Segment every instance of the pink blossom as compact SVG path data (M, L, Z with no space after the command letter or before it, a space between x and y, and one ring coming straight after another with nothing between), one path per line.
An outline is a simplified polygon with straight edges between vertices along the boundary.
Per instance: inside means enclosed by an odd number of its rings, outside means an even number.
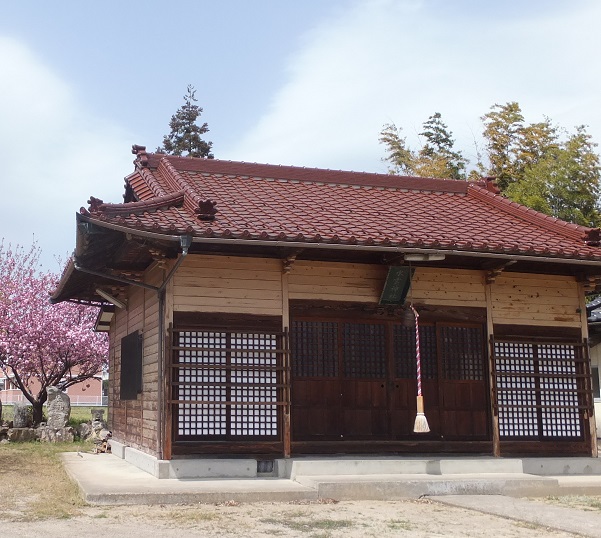
M47 397L45 388L55 385L62 389L97 375L107 366L108 340L105 333L95 333L93 329L98 311L97 307L64 302L52 306L49 300L50 293L56 288L58 276L49 272L39 272L39 249L34 242L29 252L18 246L14 249L1 242L0 247L0 367L6 375L14 376L15 383L34 407L34 420L41 420L42 406Z

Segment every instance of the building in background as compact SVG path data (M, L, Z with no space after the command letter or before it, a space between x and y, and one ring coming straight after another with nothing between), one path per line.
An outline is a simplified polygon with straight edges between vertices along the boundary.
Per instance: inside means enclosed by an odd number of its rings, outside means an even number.
M102 390L103 380L108 374L101 374L96 378L89 379L80 383L75 384L67 388L65 392L69 395L72 406L99 406L107 404L107 398L103 398ZM3 405L9 405L18 402L28 402L23 394L12 381L10 375L8 378L0 369L0 399Z

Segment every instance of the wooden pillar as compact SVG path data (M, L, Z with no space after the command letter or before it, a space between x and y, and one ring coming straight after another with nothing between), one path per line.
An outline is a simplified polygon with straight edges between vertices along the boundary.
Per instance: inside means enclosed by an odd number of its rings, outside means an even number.
M285 400L283 408L283 449L285 458L290 458L291 454L291 386L290 355L288 351L283 354L284 370L283 374L284 384L283 392ZM283 263L281 278L282 304L282 329L285 334L283 341L288 348L288 340L287 336L289 331L290 323L289 294L289 276L292 266L293 260L287 259Z
M591 442L591 457L598 457L598 448L596 422L594 411L594 400L592 394L588 394L587 399L590 395L591 410L586 412L586 416L588 423ZM588 343L588 321L586 307L584 284L580 283L578 285L578 289L580 305L580 311L582 334L582 339ZM590 356L588 348L585 352L588 362L586 370L590 375L591 371ZM591 380L586 384L591 391L592 389Z
M487 343L489 355L489 382L490 390L489 394L490 398L492 426L493 454L496 457L500 457L501 453L500 448L500 439L498 414L496 404L496 399L497 395L495 390L496 382L494 378L493 350L491 347L491 336L494 336L493 314L492 291L492 282L485 282L485 290L487 317Z
M172 440L173 422L172 405L169 401L172 399L171 390L171 378L172 370L170 366L173 359L172 355L173 321L174 300L173 302L174 289L173 278L167 285L164 291L164 299L159 307L163 307L162 320L162 327L158 327L162 332L162 371L159 372L160 377L157 390L162 391L161 406L158 412L161 417L162 458L166 460L172 460ZM168 274L170 267L167 267L165 273Z

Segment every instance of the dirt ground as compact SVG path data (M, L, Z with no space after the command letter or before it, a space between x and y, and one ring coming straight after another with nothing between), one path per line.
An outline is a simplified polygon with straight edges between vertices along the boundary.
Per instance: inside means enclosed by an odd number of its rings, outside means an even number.
M39 537L62 537L73 534L84 535L124 536L128 538L177 537L229 538L234 537L273 537L350 538L403 536L408 537L565 537L574 535L555 531L542 527L439 504L434 501L425 499L401 501L361 501L347 502L273 503L239 504L231 502L220 505L180 505L98 507L82 506L77 514L65 519L43 519L35 521L24 521L16 511L0 525L0 536Z
M564 537L573 535L552 530L544 527L438 503L431 499L395 501L311 502L277 503L225 503L218 505L90 506L82 502L79 490L67 477L59 456L64 450L73 451L73 444L58 445L41 443L0 444L0 538L26 538L98 535L132 538L165 538L201 537L205 538L262 537L356 538L371 537L472 537L476 538L507 537ZM584 511L601 511L601 497L576 497L536 500Z

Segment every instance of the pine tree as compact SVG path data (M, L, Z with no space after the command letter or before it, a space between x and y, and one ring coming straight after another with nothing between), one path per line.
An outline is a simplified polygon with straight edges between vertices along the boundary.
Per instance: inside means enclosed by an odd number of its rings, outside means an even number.
M203 112L203 108L195 104L197 100L195 96L196 91L192 85L188 85L187 89L187 93L184 97L184 104L172 117L169 124L171 131L169 135L164 136L162 146L156 149L157 153L164 153L172 155L181 156L198 157L211 159L215 157L211 152L212 142L203 140L200 136L210 131L206 122L201 125L197 125L197 120Z
M448 130L447 126L442 120L440 112L435 112L423 125L423 131L419 134L427 140L425 144L418 153L418 159L426 164L431 163L438 166L433 167L434 170L439 169L439 173L435 174L438 177L457 179L465 179L465 169L467 162L460 152L454 151L454 141L452 137L452 132Z

